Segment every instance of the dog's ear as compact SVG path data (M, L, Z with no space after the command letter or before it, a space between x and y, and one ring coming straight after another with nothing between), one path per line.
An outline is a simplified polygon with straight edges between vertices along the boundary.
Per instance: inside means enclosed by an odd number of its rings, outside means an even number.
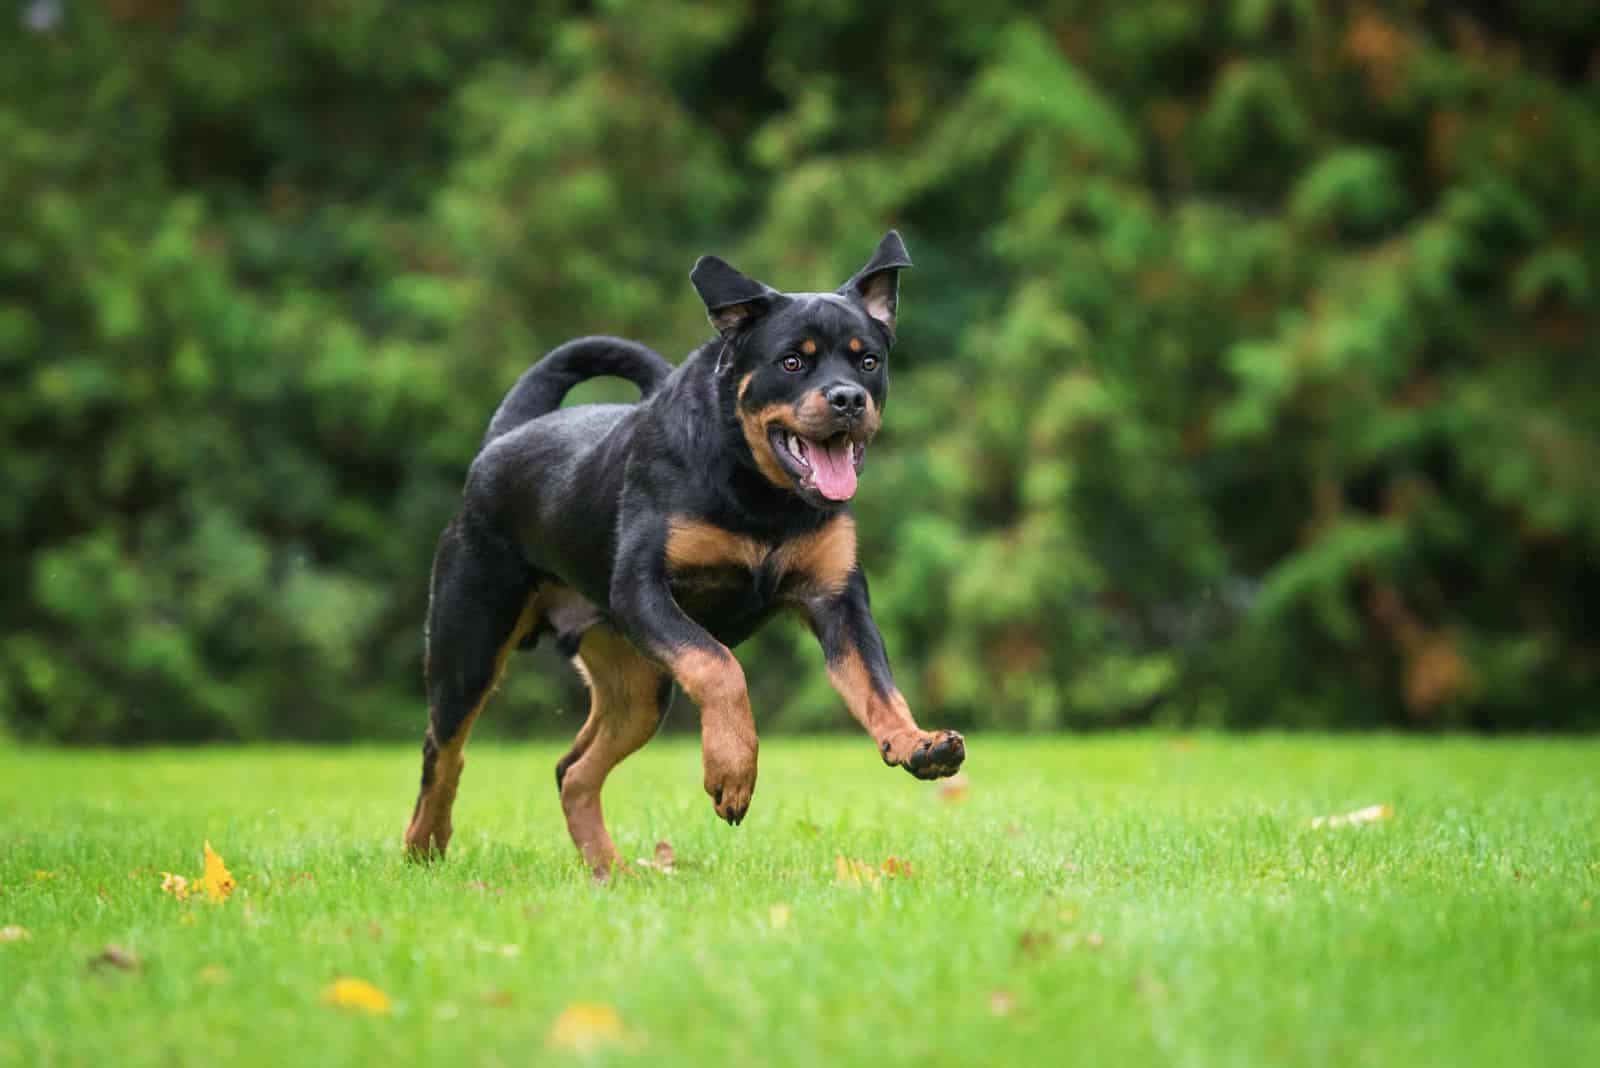
M743 274L719 257L706 255L698 260L690 275L691 281L706 306L709 320L723 338L728 339L743 326L769 311L780 295L776 290Z
M859 301L870 316L883 325L892 340L895 329L899 270L913 266L898 231L891 230L882 239L867 264L837 291L841 294Z

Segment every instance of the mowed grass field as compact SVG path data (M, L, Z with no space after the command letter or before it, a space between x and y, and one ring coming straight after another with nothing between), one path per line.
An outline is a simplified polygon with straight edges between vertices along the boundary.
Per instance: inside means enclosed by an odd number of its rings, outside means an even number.
M1172 736L1036 739L972 736L966 795L954 799L881 764L865 738L766 739L755 803L743 827L721 825L703 794L693 740L660 739L617 771L605 800L614 837L630 858L670 842L676 867L593 886L564 834L551 769L560 747L478 745L470 749L450 858L429 868L402 862L398 840L413 798L418 757L407 748L72 752L0 747L0 927L14 927L0 943L0 1063L25 1065L538 1064L1177 1064L1475 1065L1600 1063L1600 750L1596 741ZM163 893L162 871L198 876L208 838L239 883L225 904ZM386 1013L325 1004L332 982L363 978L388 996ZM1388 803L1394 816L1371 825L1313 829L1312 818ZM910 865L910 875L839 879L839 856L879 869L891 855ZM130 969L90 962L111 943L138 957Z

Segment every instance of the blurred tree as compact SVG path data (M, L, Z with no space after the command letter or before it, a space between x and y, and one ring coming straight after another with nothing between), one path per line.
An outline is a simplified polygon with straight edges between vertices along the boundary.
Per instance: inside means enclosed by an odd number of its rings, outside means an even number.
M16 734L74 740L393 736L420 730L420 631L430 553L487 417L521 367L569 335L621 332L682 353L707 332L685 274L710 249L788 288L837 284L888 224L901 226L912 249L889 420L857 508L875 598L905 689L945 721L1033 729L1141 723L1595 727L1600 719L1600 382L1588 366L1600 337L1600 11L1588 5L1313 4L1305 0L954 5L890 11L834 2L365 3L257 8L229 0L34 0L0 38L0 573L0 719ZM844 722L801 627L773 627L746 654L762 721L803 728ZM581 705L562 670L515 671L492 721L519 730Z

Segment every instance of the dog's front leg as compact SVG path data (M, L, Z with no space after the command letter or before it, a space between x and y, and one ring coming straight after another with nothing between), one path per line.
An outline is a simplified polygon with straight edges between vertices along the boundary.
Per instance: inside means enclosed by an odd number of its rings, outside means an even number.
M682 611L671 591L665 560L664 535L660 538L638 537L622 539L612 580L610 604L613 620L645 655L665 667L701 711L704 785L718 815L733 825L741 822L749 808L756 780L758 742L743 670L730 650Z
M964 740L959 733L947 730L931 732L921 729L914 720L907 703L893 681L881 636L872 617L865 576L856 568L839 593L813 597L803 602L810 624L823 649L830 681L857 721L870 733L885 764L902 767L921 780L950 776L959 769L965 758Z

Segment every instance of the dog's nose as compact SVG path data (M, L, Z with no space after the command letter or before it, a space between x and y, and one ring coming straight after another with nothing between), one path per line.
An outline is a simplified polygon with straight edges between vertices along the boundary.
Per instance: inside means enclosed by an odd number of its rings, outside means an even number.
M836 384L827 388L823 393L835 413L850 418L860 417L867 403L867 392L858 386L846 384Z

